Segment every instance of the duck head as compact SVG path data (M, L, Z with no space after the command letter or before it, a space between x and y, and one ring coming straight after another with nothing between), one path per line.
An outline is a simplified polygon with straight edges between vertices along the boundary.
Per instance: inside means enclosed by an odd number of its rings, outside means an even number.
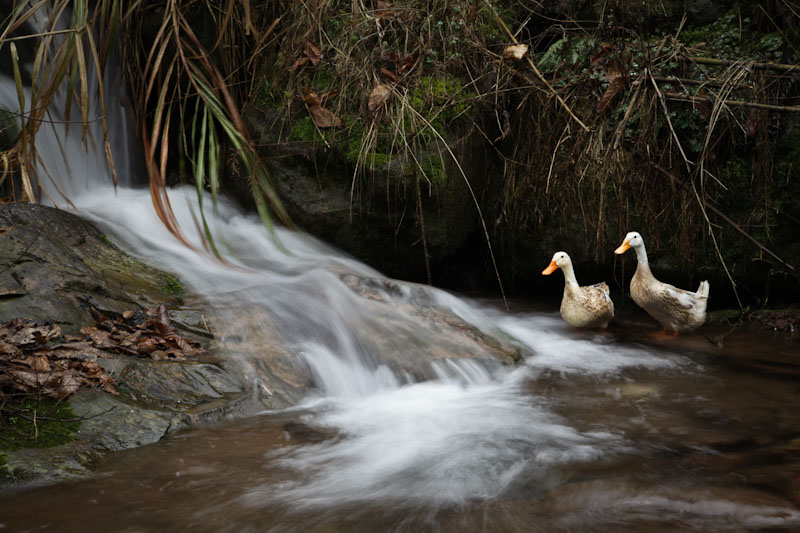
M616 254L622 254L626 252L629 248L633 247L635 248L643 245L644 243L642 238L639 233L634 231L628 233L622 243L614 252Z
M560 251L555 253L551 260L550 264L542 272L543 275L548 275L554 272L558 268L563 268L568 265L571 265L571 260L567 253Z

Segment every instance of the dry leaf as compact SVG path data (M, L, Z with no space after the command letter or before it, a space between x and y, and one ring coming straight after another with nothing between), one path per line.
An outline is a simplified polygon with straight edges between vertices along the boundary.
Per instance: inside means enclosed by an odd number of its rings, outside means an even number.
M126 310L128 311L124 311L122 314L123 319L127 320L131 319L134 315L134 311L130 310Z
M602 112L625 87L625 79L618 61L616 60L611 60L606 66L606 77L609 82L609 85L601 97L596 106L596 112Z
M602 43L600 46L600 51L593 55L590 61L590 70L594 71L597 70L602 70L607 62L610 55L614 48L610 43Z
M307 57L314 67L318 66L321 60L322 54L320 47L313 43L309 41L305 41L303 51L303 55Z
M374 14L378 18L389 18L394 17L399 14L399 10L394 10L392 2L383 0L378 0Z
M42 344L48 340L52 339L61 335L61 330L58 325L45 322L41 323L28 319L14 319L0 327L0 340L10 343L19 347L31 344Z
M385 68L382 68L380 72L382 75L386 77L391 81L395 83L399 83L399 80L392 72Z
M406 55L403 59L400 66L400 72L403 73L411 69L415 66L417 62L417 58L410 55Z
M529 48L527 44L521 43L516 44L508 46L503 53L504 58L511 59L518 61L524 59L528 52Z
M303 65L310 62L314 67L318 66L321 60L322 54L320 47L314 43L305 40L300 57L289 67L289 71L294 71Z
M332 112L322 106L322 100L318 94L309 90L306 95L305 100L310 116L317 127L321 128L340 127L342 124L341 120Z
M340 127L342 124L341 120L332 112L329 110L320 106L309 107L309 113L313 121L318 128Z
M15 356L20 354L22 352L14 345L0 340L0 356Z
M70 369L62 373L58 390L58 395L61 399L67 397L75 393L85 381L74 370Z
M369 96L368 103L368 109L373 112L380 108L388 99L391 94L391 88L384 84L380 84L374 87Z

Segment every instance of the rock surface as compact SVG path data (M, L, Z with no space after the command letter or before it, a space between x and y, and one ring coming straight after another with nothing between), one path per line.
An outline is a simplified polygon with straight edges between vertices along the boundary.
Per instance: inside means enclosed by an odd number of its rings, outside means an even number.
M239 367L214 352L209 340L199 337L211 350L208 355L185 361L157 361L95 350L75 356L98 362L115 380L119 394L115 396L98 390L83 389L69 399L73 411L83 422L74 442L53 448L3 452L6 464L0 468L0 484L41 483L87 474L92 464L106 453L157 442L167 434L195 422L219 420L226 416L244 416L272 406L275 402L241 375ZM119 250L92 225L73 214L43 205L0 205L0 310L0 323L18 317L56 321L66 334L75 334L81 327L93 324L95 312L113 315L129 310L152 308L162 302L173 308L180 305L182 289L174 277L144 264ZM172 312L183 323L196 314L190 308ZM282 399L277 402L283 406L288 400Z

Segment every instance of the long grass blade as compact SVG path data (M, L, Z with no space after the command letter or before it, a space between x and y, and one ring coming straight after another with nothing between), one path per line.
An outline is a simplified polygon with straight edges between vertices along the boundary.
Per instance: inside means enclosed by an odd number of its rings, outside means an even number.
M25 114L26 110L24 89L19 66L19 58L17 49L14 42L10 43L10 48L12 61L13 73L21 116Z

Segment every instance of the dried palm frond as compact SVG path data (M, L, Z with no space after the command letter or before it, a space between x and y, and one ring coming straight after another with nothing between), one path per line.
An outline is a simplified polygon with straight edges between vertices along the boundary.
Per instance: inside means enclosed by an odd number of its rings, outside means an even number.
M0 52L7 46L12 62L18 102L13 114L18 122L18 132L3 148L2 157L6 170L14 169L18 171L18 191L14 180L8 180L11 196L17 200L35 202L44 191L42 177L49 174L37 149L36 136L43 124L52 124L57 121L69 121L74 110L78 113L83 143L87 143L91 125L90 114L96 92L101 111L98 119L102 127L103 149L116 182L105 113L105 99L102 77L122 15L122 2L118 0L97 0L92 10L87 0L41 0L37 2L14 2L0 37ZM30 49L33 60L29 74L21 64L17 43ZM60 96L61 91L66 91L62 116L55 116L53 104ZM96 73L96 81L90 76L89 71ZM95 35L93 28L104 28ZM30 83L22 79L30 75Z
M116 185L116 175L109 137L103 76L117 45L125 59L145 155L153 202L158 214L170 231L186 244L167 196L167 170L176 145L180 167L189 165L197 188L204 240L218 256L202 206L204 189L209 189L215 205L220 188L223 146L230 145L245 167L260 217L271 230L274 216L288 224L288 218L251 143L228 80L195 33L184 12L196 8L197 2L172 0L159 7L160 25L148 48L142 41L149 38L141 29L141 23L154 7L140 1L125 4L120 0L40 0L36 2L15 2L0 36L0 50L7 46L12 62L17 95L16 110L4 110L2 120L5 143L1 146L3 169L0 185L6 183L13 200L34 202L43 195L52 196L43 182L51 175L37 149L36 136L43 124L65 121L68 135L70 120L79 123L83 142L88 148L93 121L101 122L103 150ZM212 18L219 25L213 49L223 40L237 39L233 28L240 27L234 14L237 2L228 1L224 17ZM17 42L33 43L30 83L23 79L27 72L20 62ZM242 58L223 58L223 66L242 65ZM16 170L16 180L5 180L8 171ZM244 2L245 14L249 21L249 2ZM250 21L244 31L256 33ZM52 186L60 193L59 184L51 178ZM63 110L52 104L62 101ZM98 117L91 116L96 106ZM127 37L117 42L121 33Z
M172 0L158 7L161 24L148 48L143 46L140 22L148 14L145 6L140 6L133 16L126 19L126 34L140 36L135 45L125 47L125 60L128 74L135 88L135 112L138 118L154 205L159 216L172 233L185 242L170 205L166 191L168 164L176 143L179 159L190 164L192 178L197 188L203 234L212 251L218 255L203 209L203 192L208 189L215 204L220 190L223 144L227 142L244 165L259 214L269 230L273 227L273 215L286 224L291 223L255 151L226 78L190 24L184 11L190 3ZM218 20L217 41L211 47L212 51L225 36L235 2L229 1L223 18Z

